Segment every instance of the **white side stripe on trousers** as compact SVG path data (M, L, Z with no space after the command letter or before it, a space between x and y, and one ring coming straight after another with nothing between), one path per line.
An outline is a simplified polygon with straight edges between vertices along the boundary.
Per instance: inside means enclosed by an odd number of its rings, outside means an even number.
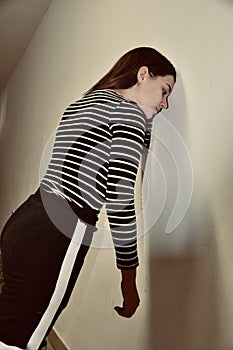
M86 229L87 225L79 220L78 221L72 239L70 243L63 261L56 285L55 289L49 304L38 325L31 337L27 345L26 350L37 350L43 340L48 329L64 296L73 268L75 261L77 255L80 247L80 242L82 242ZM7 345L4 343L0 342L0 350L25 350L18 347Z
M72 239L70 243L63 261L55 289L49 304L38 325L31 337L27 345L27 350L36 350L39 346L43 340L50 325L65 294L68 283L72 272L76 257L80 247L80 242L82 242L87 226L82 222L79 219Z

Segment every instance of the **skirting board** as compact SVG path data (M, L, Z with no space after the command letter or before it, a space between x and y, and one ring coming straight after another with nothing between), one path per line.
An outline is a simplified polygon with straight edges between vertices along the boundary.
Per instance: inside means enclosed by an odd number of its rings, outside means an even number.
M54 330L50 330L52 331L50 332L48 338L49 342L55 350L68 350L66 346L63 343Z

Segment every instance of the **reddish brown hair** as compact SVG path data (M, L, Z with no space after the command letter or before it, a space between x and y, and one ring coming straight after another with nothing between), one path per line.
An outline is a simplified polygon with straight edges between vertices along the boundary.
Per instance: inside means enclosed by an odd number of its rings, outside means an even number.
M103 89L126 89L133 86L137 83L137 74L140 67L144 66L148 67L149 72L156 76L161 76L172 75L176 82L176 71L174 67L170 61L164 56L156 50L152 48L148 47L140 47L132 50L123 55L116 63L107 74L94 85L87 93L88 93L94 90Z

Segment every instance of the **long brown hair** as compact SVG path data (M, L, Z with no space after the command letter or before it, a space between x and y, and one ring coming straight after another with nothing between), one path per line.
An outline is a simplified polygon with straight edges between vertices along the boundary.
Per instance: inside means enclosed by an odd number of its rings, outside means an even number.
M139 47L129 51L122 56L105 76L96 83L87 93L100 89L126 89L133 86L137 83L137 75L139 68L143 66L147 66L150 73L151 73L155 76L161 76L172 75L176 82L176 71L174 67L170 61L163 55L153 48L147 47Z

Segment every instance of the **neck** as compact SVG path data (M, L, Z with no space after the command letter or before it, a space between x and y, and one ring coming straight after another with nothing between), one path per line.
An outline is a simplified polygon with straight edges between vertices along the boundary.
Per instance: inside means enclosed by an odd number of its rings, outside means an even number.
M153 110L150 108L143 105L138 97L139 96L136 85L132 87L127 89L111 89L114 91L126 99L126 100L135 102L141 109L144 113L147 119L153 118L152 117L156 114L157 114L155 110Z
M135 91L135 87L134 86L126 89L111 89L114 91L125 98L126 100L131 101L138 103L140 102L138 101L137 100L136 95L134 89Z

